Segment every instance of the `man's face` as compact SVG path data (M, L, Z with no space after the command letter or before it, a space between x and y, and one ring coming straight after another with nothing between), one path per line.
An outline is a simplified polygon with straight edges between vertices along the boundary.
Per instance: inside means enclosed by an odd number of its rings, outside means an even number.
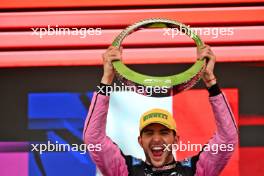
M138 141L141 146L143 149L146 156L146 160L150 163L155 167L160 167L172 161L173 159L172 151L164 150L168 144L176 144L178 140L178 138L174 133L173 131L162 125L156 123L146 126L143 130L141 136L138 137Z

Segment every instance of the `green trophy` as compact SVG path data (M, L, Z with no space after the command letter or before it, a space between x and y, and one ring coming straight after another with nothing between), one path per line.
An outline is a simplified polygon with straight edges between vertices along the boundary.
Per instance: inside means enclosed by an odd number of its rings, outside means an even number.
M166 87L171 93L171 89L174 95L175 94L188 89L192 87L198 82L205 67L206 59L199 59L189 68L185 71L181 73L169 76L154 76L146 75L136 72L128 67L119 60L113 61L113 65L117 73L117 78L121 81L126 85L142 86L161 87ZM167 19L157 18L150 18L152 19L147 19L136 23L129 26L118 35L112 43L113 46L120 47L125 37L134 32L140 29L149 28L170 28L177 29L184 33L193 39L197 47L202 47L204 44L200 38L192 29L185 25L179 22Z

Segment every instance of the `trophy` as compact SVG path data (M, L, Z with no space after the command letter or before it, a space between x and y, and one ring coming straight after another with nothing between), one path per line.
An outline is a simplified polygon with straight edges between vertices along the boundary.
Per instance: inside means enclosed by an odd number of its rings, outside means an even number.
M148 87L159 87L166 88L170 93L166 95L176 94L185 90L189 89L195 85L199 80L204 69L206 64L206 59L199 59L189 68L183 72L174 75L168 76L155 76L145 75L137 72L129 68L119 60L113 61L113 65L115 69L117 77L123 84L128 85ZM115 39L112 43L113 46L120 47L125 37L134 32L141 29L148 28L170 28L177 29L181 32L184 33L193 39L197 47L202 47L204 44L200 38L192 29L185 25L179 22L167 19L157 18L150 18L152 19L147 19L133 24L129 26L120 33Z

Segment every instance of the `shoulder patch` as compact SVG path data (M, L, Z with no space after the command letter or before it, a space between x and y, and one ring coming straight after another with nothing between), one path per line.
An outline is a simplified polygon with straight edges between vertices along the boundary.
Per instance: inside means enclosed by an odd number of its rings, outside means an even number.
M182 166L192 167L191 158L185 158L184 160L180 162Z

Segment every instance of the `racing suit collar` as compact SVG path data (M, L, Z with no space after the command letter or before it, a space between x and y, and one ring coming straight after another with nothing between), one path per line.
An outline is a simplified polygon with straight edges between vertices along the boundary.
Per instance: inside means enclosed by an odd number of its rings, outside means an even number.
M174 169L176 167L177 163L174 159L173 161L169 163L164 165L165 166L159 167L155 167L150 164L147 162L146 163L146 168L151 171L154 172L158 172L168 170Z

